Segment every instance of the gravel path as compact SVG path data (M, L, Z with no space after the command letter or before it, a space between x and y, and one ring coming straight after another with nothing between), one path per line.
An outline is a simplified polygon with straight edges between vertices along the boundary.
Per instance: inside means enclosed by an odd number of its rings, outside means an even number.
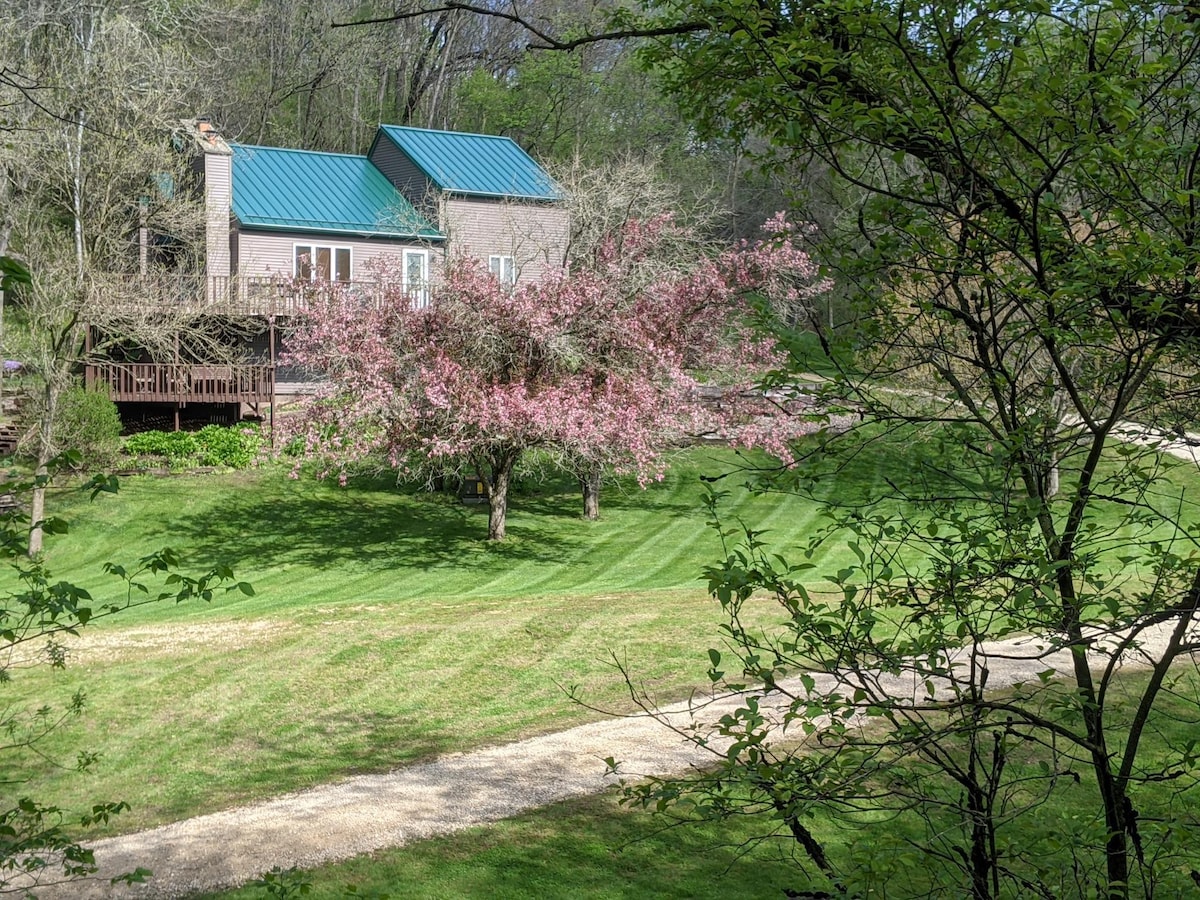
M602 759L611 756L621 761L621 771L646 775L680 773L706 762L706 757L669 728L645 715L612 719L489 749L449 756L381 775L366 776L93 844L102 873L92 880L37 890L42 900L106 898L182 898L199 891L239 885L274 867L308 867L495 821L560 800L599 792L617 782ZM1034 681L1047 667L1065 671L1070 663L1066 652L1046 656L1032 640L1013 640L985 646L990 685L998 689L1023 681ZM700 717L709 722L736 708L737 698L725 696L700 707L682 703L663 709L674 725L683 727ZM1145 634L1136 655L1125 664L1138 667L1161 654L1166 628ZM111 886L107 879L142 866L156 873L147 885ZM918 688L911 680L891 679L886 688L898 698L915 696ZM798 678L783 683L786 690L804 693ZM818 689L832 684L828 676L816 676Z
M607 720L540 737L470 753L450 755L386 774L355 777L343 782L278 797L270 801L179 822L135 834L91 843L102 871L95 880L39 890L38 898L181 898L197 891L240 885L274 867L307 867L507 818L529 808L601 791L617 782L602 760L609 755L621 760L623 770L645 774L679 772L704 761L702 755L663 725L643 716ZM146 886L110 886L107 879L142 866L156 873ZM736 708L733 698L708 705L705 715L719 715ZM682 725L690 719L686 703L674 709L672 719Z
M196 892L240 885L275 867L308 867L504 819L534 807L601 791L617 782L602 760L610 756L622 762L622 771L644 775L680 773L707 762L707 757L658 721L642 716L607 720L540 737L470 753L451 755L382 775L363 776L247 806L93 843L101 873L90 881L38 888L41 900L91 900L97 898L184 898ZM1017 640L986 646L990 685L998 689L1035 678L1048 667L1064 672L1070 663L1066 653L1044 656L1032 642ZM1133 425L1125 427L1122 439L1200 463L1200 438L1192 434L1183 439ZM736 708L737 699L725 696L696 709L684 703L664 709L673 724L684 728L698 715L709 722ZM1159 656L1167 633L1164 629L1144 635L1137 657L1124 662L1138 667ZM143 886L111 886L108 879L141 866L153 870L154 878ZM888 687L896 697L914 697L917 687L895 678ZM803 694L799 678L783 683L786 690ZM818 688L829 684L826 676L817 676Z

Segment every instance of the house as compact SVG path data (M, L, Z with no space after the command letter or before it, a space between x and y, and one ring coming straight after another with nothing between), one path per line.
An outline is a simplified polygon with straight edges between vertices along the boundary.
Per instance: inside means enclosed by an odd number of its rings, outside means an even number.
M560 190L547 173L512 140L502 137L382 125L367 156L246 145L226 141L206 119L184 121L181 146L193 155L196 189L203 200L205 223L204 274L180 280L150 269L149 236L142 233L142 276L151 295L228 326L240 345L236 361L178 357L172 361L129 359L88 366L87 381L106 384L125 416L171 413L177 426L182 415L197 414L210 420L234 420L244 413L275 408L281 396L303 392L305 375L278 367L279 336L313 291L296 291L296 280L353 289L368 297L381 295L380 271L399 279L413 302L423 302L441 263L452 254L479 258L504 283L536 279L563 263L569 218Z

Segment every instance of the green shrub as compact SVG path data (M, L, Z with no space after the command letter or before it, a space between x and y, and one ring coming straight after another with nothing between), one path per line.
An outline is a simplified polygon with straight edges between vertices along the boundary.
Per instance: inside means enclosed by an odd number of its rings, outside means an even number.
M125 442L125 452L131 456L160 458L173 468L179 468L197 465L199 449L195 434L190 432L172 432L157 430L152 430L129 436Z
M237 425L228 427L208 425L195 432L183 432L149 431L130 436L125 443L125 453L138 458L161 458L172 468L185 468L199 466L209 466L241 469L253 466L264 443L261 429L255 425Z
M254 425L240 425L228 427L208 425L195 434L199 448L201 465L230 467L238 469L247 468L254 464L263 445L261 429Z
M116 405L109 397L106 385L99 385L91 388L74 387L64 392L59 401L59 407L55 425L55 442L59 447L77 450L85 466L107 466L114 461L120 450L122 425Z

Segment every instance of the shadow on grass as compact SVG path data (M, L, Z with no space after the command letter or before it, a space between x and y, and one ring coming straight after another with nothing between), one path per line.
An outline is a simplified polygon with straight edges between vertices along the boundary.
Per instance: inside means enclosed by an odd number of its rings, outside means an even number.
M411 714L368 712L341 714L335 712L322 716L308 717L297 730L283 730L270 734L258 731L252 739L255 758L268 760L256 779L273 793L278 793L278 783L303 785L315 779L321 783L331 778L388 771L398 766L409 765L432 759L462 748L462 735L448 723L441 725L416 718ZM314 745L322 746L324 752L314 753ZM239 735L231 735L232 740L247 740Z
M416 567L465 566L502 569L514 561L554 561L579 543L565 531L561 522L547 521L545 514L514 524L510 518L508 539L498 543L487 542L487 505L464 505L454 496L397 487L391 482L363 479L350 482L346 488L300 481L270 491L250 490L227 494L205 509L176 519L171 525L197 557L222 560L235 567L248 563L263 565L298 564L319 568L350 562L371 567ZM509 512L519 508L523 498L514 498Z
M620 476L605 480L600 493L601 517L607 512L642 512L678 518L704 517L702 476L721 473L730 469L729 459L722 462L705 459L699 466L694 462L679 462L669 470L662 481L649 481L643 488L634 476ZM581 487L576 479L563 475L540 479L523 479L517 483L509 508L544 516L563 516L578 519L584 515Z

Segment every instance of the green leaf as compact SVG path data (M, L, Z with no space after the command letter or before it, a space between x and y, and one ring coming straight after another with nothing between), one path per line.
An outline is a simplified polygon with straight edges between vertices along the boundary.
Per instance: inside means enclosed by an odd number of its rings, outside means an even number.
M7 292L14 290L18 285L28 285L32 283L32 276L28 267L22 262L11 256L0 256L0 290Z

